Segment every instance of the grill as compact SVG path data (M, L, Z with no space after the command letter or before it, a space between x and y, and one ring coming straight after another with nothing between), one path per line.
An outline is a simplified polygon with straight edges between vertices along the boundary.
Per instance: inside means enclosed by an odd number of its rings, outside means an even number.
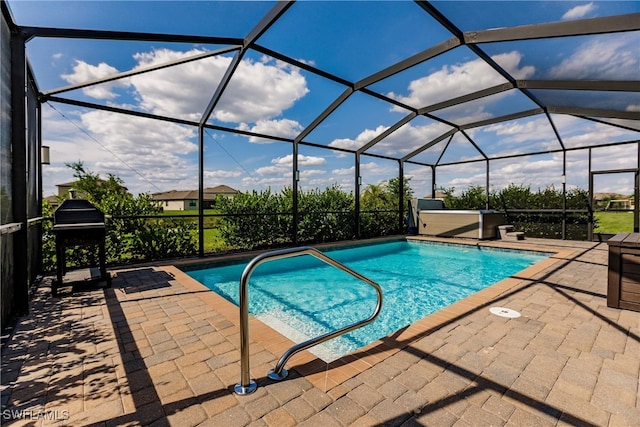
M110 286L110 277L106 270L106 262L105 247L106 233L104 213L88 201L80 199L71 199L63 202L54 213L54 224L52 230L56 238L57 274L57 280L52 285L52 295L57 296L57 288L63 284L63 278L67 271L65 249L74 246L97 246L99 258L99 278L107 280L107 286Z

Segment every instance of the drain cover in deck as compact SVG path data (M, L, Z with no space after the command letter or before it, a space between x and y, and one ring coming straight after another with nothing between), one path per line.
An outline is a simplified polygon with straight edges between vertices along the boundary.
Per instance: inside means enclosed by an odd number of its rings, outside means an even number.
M491 313L502 317L511 318L517 318L521 316L522 315L518 312L512 309L501 307L493 307L489 309Z

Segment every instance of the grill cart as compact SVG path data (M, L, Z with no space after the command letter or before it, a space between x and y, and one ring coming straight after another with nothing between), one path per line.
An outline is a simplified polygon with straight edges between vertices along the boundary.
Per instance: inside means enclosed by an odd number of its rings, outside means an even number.
M77 199L71 199L63 202L54 213L54 224L52 230L56 238L57 274L57 279L52 285L52 295L57 296L57 288L63 284L63 278L67 272L65 254L65 248L75 246L88 246L97 247L99 260L99 276L90 269L91 279L97 278L107 280L107 286L111 286L111 279L106 270L106 262L105 247L106 233L104 213L87 200Z

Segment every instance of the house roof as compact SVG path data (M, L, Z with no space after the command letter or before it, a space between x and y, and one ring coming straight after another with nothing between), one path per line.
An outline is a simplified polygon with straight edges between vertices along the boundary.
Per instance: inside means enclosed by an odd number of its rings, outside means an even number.
M171 190L166 192L153 193L152 196L154 200L162 201L183 200L199 200L198 190ZM217 195L229 195L236 194L238 191L226 185L220 185L218 186L204 189L204 200L215 200Z
M236 190L226 185L220 185L210 188L205 188L204 191L205 194L237 194L239 190Z
M77 180L75 181L73 181L64 183L56 184L56 187L74 187L79 181ZM97 183L101 185L107 182L107 181L98 178ZM126 186L121 186L126 190L128 190Z

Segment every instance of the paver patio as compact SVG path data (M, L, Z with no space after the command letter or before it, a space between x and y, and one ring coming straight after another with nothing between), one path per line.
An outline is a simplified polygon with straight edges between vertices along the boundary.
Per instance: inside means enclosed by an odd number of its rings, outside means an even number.
M254 394L236 397L232 387L240 380L238 310L172 266L161 265L111 269L113 288L90 286L62 289L59 298L50 297L49 276L33 291L30 315L20 318L2 353L2 423L16 425L79 425L328 426L431 425L435 426L522 425L577 425L640 426L640 313L606 307L607 244L529 239L510 245L557 251L557 255L525 272L412 325L330 366L305 351L288 361L289 379L277 383L265 376L291 342L253 318L251 322L251 373L260 385ZM523 314L513 320L491 314L489 307L508 307Z

